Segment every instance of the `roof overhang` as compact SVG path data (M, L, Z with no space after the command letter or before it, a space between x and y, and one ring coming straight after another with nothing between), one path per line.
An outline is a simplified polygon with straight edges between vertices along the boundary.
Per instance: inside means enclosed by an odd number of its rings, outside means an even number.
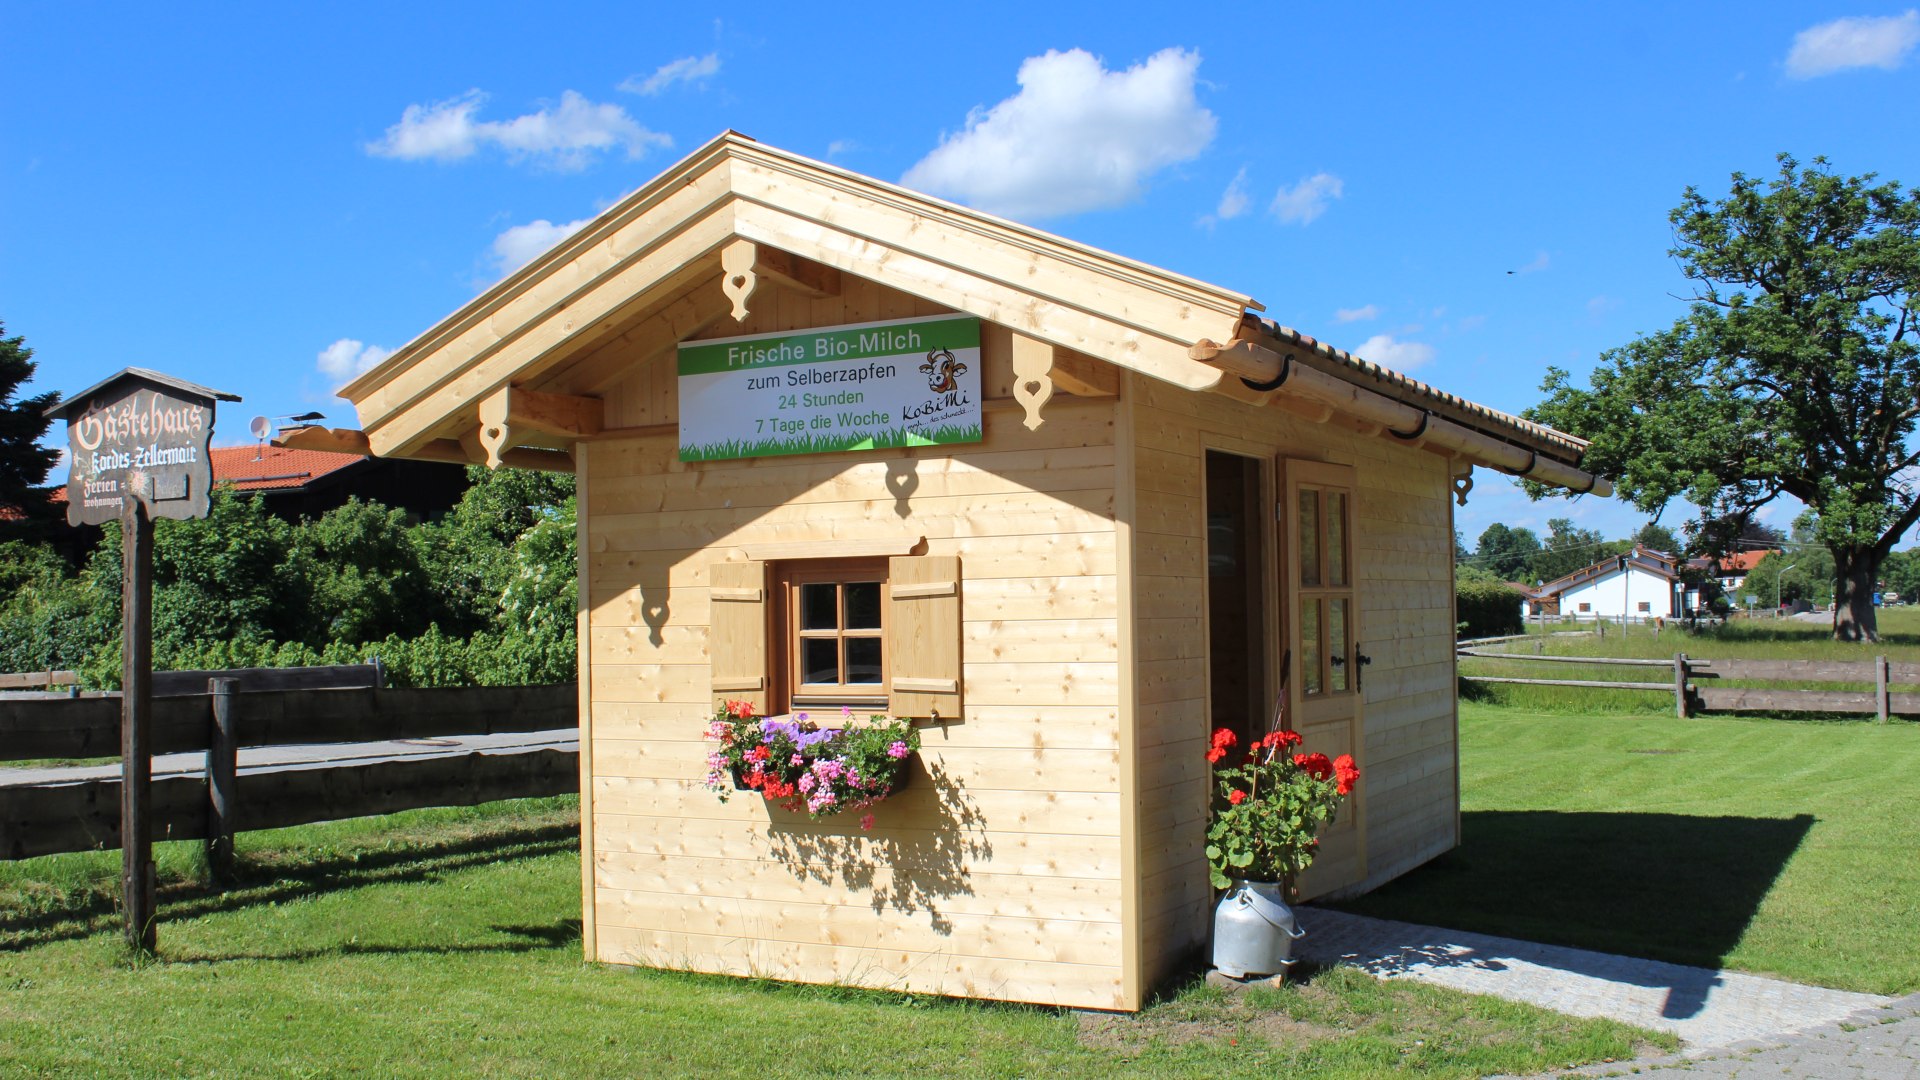
M1581 491L1605 486L1575 467L1587 444L1570 436L1462 400L1254 317L1261 305L1249 297L727 133L705 145L544 254L498 283L339 391L356 406L365 434L361 447L377 455L463 460L568 461L555 451L600 428L596 397L638 365L663 356L734 310L721 284L735 272L726 252L744 241L796 268L787 285L851 274L1191 391L1217 391L1246 400L1274 400L1242 385L1244 372L1215 360L1224 342L1294 355L1346 389L1313 407L1352 416L1367 407L1397 422L1372 425L1457 459L1456 473L1476 463ZM485 445L509 425L482 420L512 418L513 442ZM1298 408L1305 380L1277 397ZM1397 419L1419 417L1419 436L1407 436Z

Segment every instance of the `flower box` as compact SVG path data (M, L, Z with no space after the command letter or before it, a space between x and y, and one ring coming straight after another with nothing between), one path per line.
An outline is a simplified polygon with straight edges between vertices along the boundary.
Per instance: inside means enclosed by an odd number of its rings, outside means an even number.
M905 785L911 760L919 745L918 734L906 720L874 715L867 724L855 724L851 710L842 709L840 727L823 727L801 712L785 718L760 717L747 702L728 702L709 723L706 737L720 744L708 757L707 785L725 802L734 791L756 791L772 805L821 820L851 810L867 810ZM867 813L860 818L861 829L872 828L873 814Z

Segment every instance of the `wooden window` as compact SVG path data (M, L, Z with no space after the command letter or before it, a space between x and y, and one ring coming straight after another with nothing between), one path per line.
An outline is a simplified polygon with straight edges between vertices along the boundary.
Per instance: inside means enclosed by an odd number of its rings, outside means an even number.
M1645 613L1650 612L1650 608L1651 606L1649 601L1638 602L1638 611Z
M780 607L776 615L786 700L792 708L845 704L882 708L887 702L887 646L888 568L885 560L825 560L782 563L776 575Z
M728 700L747 699L762 713L841 705L885 711L899 717L959 719L961 715L961 650L960 565L956 556L904 556L892 558L721 562L709 566L711 693L716 706Z
M1591 607L1590 603L1583 602L1578 605L1578 610L1583 613L1591 611Z

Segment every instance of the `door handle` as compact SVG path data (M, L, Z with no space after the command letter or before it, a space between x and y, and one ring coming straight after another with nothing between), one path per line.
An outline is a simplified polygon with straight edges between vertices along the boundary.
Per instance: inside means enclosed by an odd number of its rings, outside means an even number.
M1362 669L1371 664L1371 657L1356 651L1355 658L1357 662L1354 674L1354 686L1356 693L1361 689L1362 675Z

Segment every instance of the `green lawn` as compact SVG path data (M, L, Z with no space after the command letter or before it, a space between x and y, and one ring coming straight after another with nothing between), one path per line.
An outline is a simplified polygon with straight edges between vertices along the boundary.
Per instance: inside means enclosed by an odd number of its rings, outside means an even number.
M1461 704L1464 811L1462 848L1347 907L1370 914L1707 966L1724 966L1834 987L1889 994L1920 990L1920 725L1721 717L1678 720L1671 715L1580 715Z
M1349 968L1313 973L1302 985L1236 998L1190 983L1137 1017L1094 1017L1060 1011L591 966L580 963L576 810L572 800L543 800L243 835L243 885L223 897L196 885L193 845L163 844L161 959L132 965L119 947L110 902L117 852L0 863L0 1076L344 1075L403 1076L871 1075L1438 1076L1520 1073L1633 1054L1647 1033L1428 987L1378 982Z

